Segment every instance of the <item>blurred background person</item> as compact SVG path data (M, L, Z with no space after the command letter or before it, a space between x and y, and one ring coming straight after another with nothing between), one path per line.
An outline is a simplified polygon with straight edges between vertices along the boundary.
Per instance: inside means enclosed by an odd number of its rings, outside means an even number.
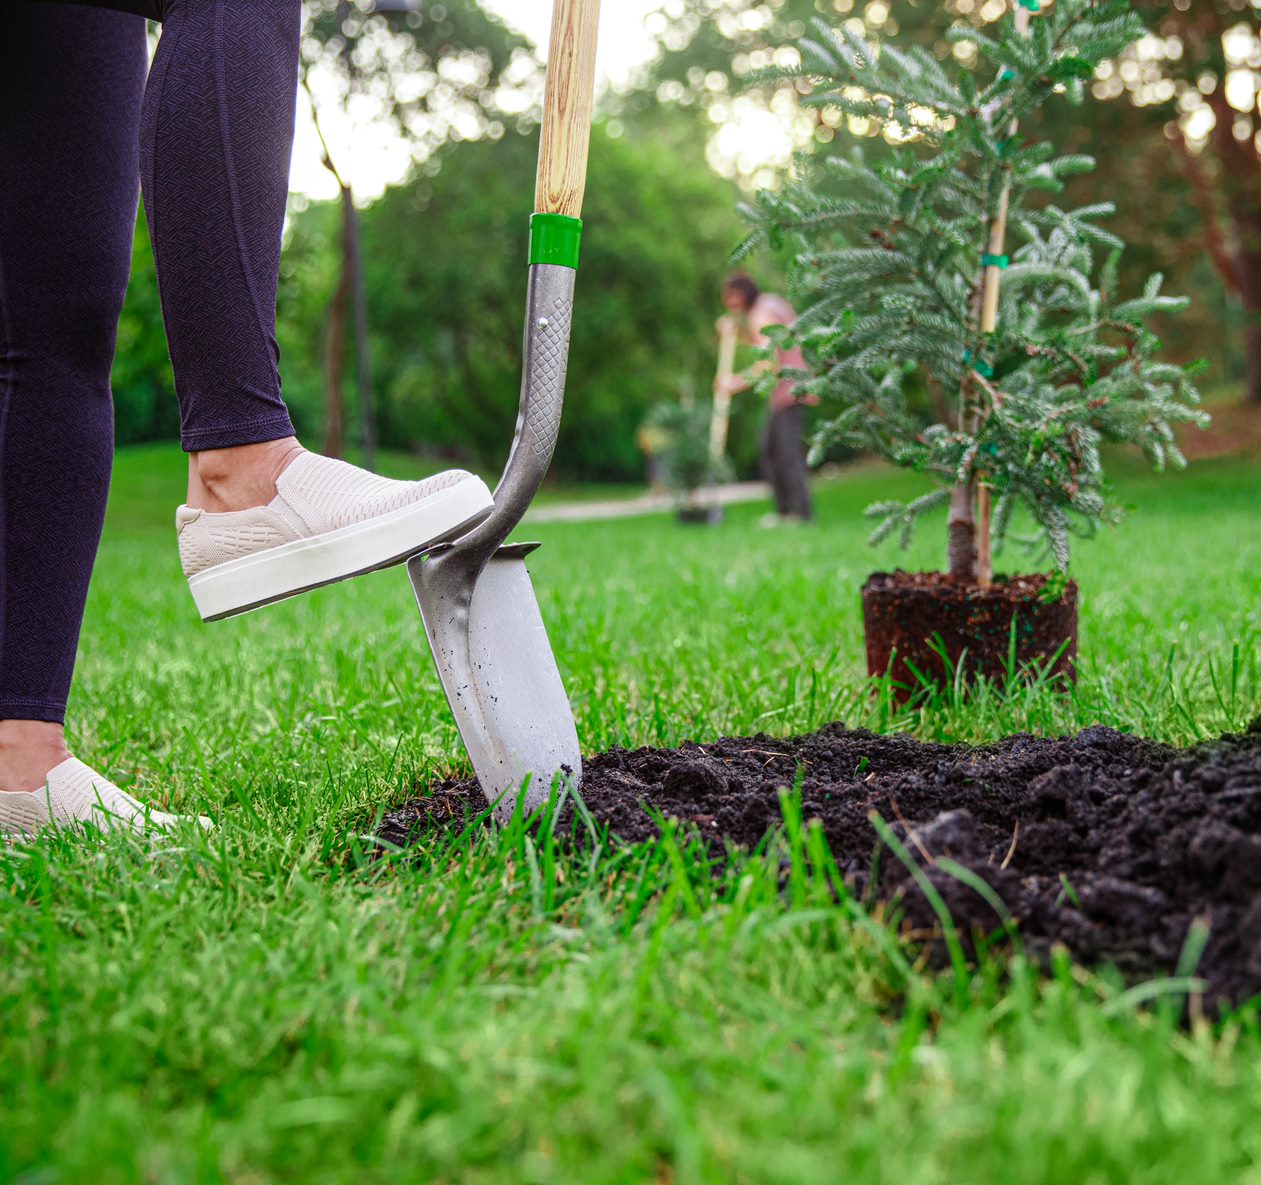
M783 372L805 369L805 360L799 347L788 349L774 349L774 357L761 359L748 369L717 380L732 394L748 389L760 375L771 371L782 376L771 391L769 416L761 440L760 456L763 473L772 490L776 512L763 520L764 526L808 522L813 516L805 442L805 407L817 403L817 398L798 396L794 379ZM720 292L727 311L717 323L720 338L734 328L741 340L762 350L773 346L765 331L775 325L792 326L797 314L785 297L762 291L747 273L737 272L727 277Z

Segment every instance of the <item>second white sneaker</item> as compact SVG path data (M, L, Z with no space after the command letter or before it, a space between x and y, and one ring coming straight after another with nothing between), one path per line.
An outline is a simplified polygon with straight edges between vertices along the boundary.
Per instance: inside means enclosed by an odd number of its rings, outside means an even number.
M400 563L430 547L459 537L485 519L493 508L492 493L480 478L461 470L451 470L417 482L391 480L314 453L303 453L289 464L277 481L277 496L267 505L234 512L216 513L180 506L176 518L181 562L200 615L206 622L228 617L344 579Z
M214 826L206 817L172 815L146 806L78 759L68 758L47 773L43 788L31 793L0 791L0 837L33 836L47 828L77 828L86 824L102 831L121 829L140 833L171 830L195 822L207 830Z

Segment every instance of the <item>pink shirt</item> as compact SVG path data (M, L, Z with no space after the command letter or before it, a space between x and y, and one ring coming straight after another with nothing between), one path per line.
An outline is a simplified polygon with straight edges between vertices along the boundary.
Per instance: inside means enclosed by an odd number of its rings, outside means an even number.
M791 326L796 320L795 310L783 297L763 292L758 298L750 311L749 322L754 345L764 347L770 344L764 331L768 326L777 325ZM771 398L771 406L774 411L784 410L797 405L799 400L795 392L796 380L785 378L774 388ZM800 347L795 346L790 350L777 349L775 354L776 370L805 370L806 364Z

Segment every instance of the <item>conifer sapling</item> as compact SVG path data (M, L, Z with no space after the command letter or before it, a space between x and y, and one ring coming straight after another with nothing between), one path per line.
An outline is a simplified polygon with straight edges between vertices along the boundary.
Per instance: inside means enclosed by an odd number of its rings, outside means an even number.
M794 248L793 288L801 314L794 328L776 331L801 343L809 366L799 387L837 409L815 446L840 441L937 478L942 487L910 502L882 502L868 511L879 520L873 543L899 531L905 543L926 511L949 505L949 575L962 583L989 584L991 543L1002 544L1017 505L1025 505L1039 529L1028 545L1066 572L1071 534L1090 534L1121 513L1108 497L1099 448L1109 443L1138 444L1156 467L1185 464L1174 438L1175 423L1206 423L1189 369L1161 360L1151 317L1180 310L1187 302L1162 294L1162 277L1154 274L1136 297L1117 291L1122 242L1099 223L1114 210L1110 202L1063 208L1054 201L1070 179L1094 168L1091 157L1057 154L1051 144L1028 135L1031 116L1050 101L1081 103L1098 68L1145 33L1127 0L1018 0L992 33L967 26L950 29L949 39L975 46L975 68L940 61L924 48L873 47L846 25L834 30L821 22L798 45L800 64L788 72L810 86L803 102L875 124L889 148L802 161L798 177L779 190L763 192L744 210L755 226L741 253L765 243ZM934 423L920 411L926 393L938 412Z

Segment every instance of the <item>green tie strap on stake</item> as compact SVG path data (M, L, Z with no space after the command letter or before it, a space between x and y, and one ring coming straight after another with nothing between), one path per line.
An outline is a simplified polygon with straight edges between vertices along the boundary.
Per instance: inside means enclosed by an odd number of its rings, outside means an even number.
M964 352L963 359L965 365L970 365L978 373L987 379L992 379L995 373L993 366L983 361L978 361L973 364L974 357L973 352L969 349Z
M987 254L982 255L982 263L983 267L996 267L1003 271L1008 269L1010 262L1010 257L1005 254L1001 255Z
M1025 9L1032 14L1039 14L1041 11L1041 0L1017 0L1018 6ZM1000 74L1000 80L1006 81L1015 77L1015 72L1008 68L1004 68Z

